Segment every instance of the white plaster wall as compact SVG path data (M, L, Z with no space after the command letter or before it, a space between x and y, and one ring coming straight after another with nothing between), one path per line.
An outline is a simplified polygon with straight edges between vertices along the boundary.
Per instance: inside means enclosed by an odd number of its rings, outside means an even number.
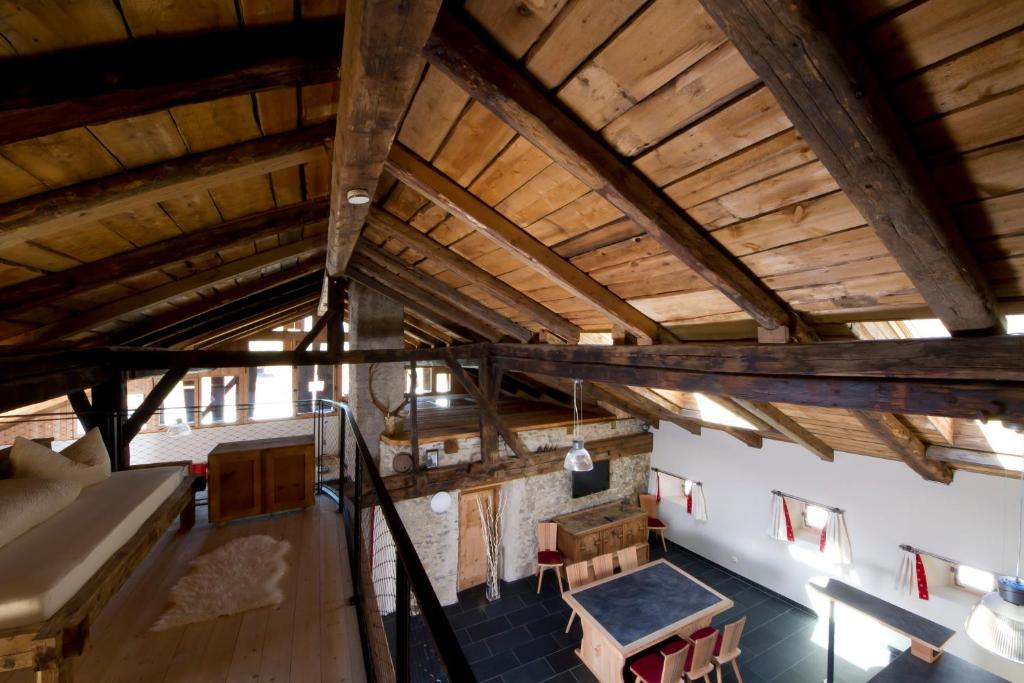
M958 471L951 486L926 482L902 463L836 451L834 463L823 462L799 446L765 439L763 449L751 449L723 432L708 430L700 438L670 424L655 432L653 466L702 482L711 515L707 523L697 523L686 513L678 481L663 476L659 517L668 524L668 539L804 605L822 609L819 599L812 600L805 583L814 576L837 576L877 596L957 630L949 651L1013 681L1024 681L1024 667L996 657L978 647L965 635L963 625L977 597L950 586L934 586L929 602L903 596L893 588L900 557L898 545L904 542L991 571L1012 572L1017 545L1018 482L1004 478ZM853 570L845 577L823 561L813 541L800 539L791 545L768 538L767 531L772 488L845 509L853 547ZM842 610L837 617L838 654L864 667L877 664L888 644L907 647L909 642ZM814 641L826 644L824 620L820 622Z

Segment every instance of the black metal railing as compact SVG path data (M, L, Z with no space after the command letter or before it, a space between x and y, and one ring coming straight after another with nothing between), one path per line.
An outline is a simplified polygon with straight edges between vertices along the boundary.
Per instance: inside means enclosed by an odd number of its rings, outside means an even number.
M343 403L322 399L317 401L316 440L320 472L335 469L322 464L325 457L338 457L336 479L320 477L319 490L335 498L345 519L350 561L367 673L377 683L435 681L451 681L455 683L475 683L476 679L433 588L393 500L388 491L349 407Z

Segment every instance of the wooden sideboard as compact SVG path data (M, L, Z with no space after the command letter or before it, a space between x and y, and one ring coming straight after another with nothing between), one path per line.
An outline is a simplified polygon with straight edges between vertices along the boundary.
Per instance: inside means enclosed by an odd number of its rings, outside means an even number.
M641 563L645 563L649 558L647 516L640 508L620 503L612 503L557 517L551 520L558 524L557 548L562 554L567 564L583 561L633 545L637 545Z
M240 518L312 506L314 493L314 440L312 435L295 436L218 444L208 455L209 505L209 521L218 523Z

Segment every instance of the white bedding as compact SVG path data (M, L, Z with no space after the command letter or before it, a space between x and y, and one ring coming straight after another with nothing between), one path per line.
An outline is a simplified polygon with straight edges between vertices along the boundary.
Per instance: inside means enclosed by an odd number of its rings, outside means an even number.
M179 485L184 475L184 469L180 465L118 472L98 484L83 489L77 500L51 518L0 548L0 630L44 621L58 611L124 543L128 541Z

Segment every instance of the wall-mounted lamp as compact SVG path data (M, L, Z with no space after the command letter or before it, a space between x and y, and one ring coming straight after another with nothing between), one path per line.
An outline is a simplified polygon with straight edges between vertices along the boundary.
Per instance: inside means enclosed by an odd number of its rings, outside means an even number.
M353 205L363 205L370 202L370 196L367 190L358 188L354 188L347 192L347 202Z

